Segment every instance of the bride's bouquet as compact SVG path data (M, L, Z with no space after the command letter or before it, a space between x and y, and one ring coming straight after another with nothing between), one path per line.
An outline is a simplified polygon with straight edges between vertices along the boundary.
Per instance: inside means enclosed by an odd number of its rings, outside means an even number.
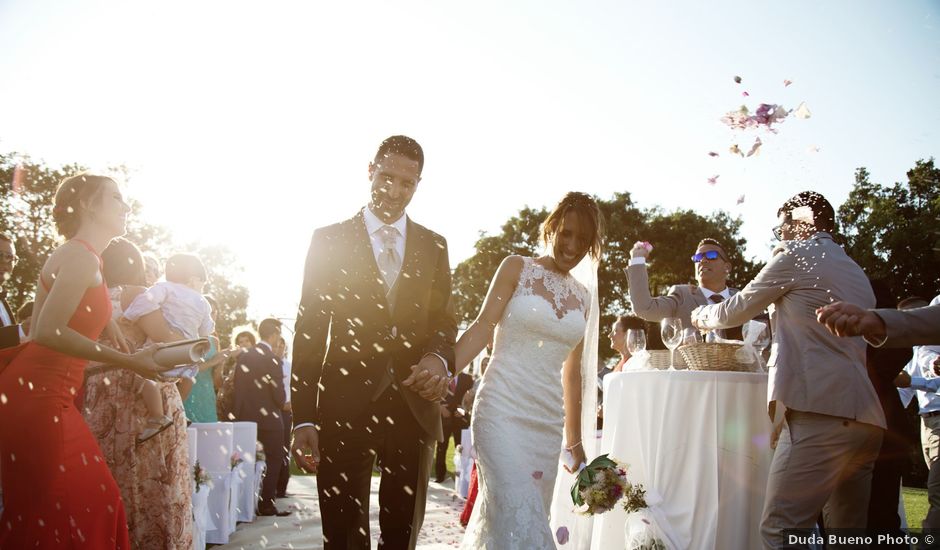
M597 457L591 463L580 470L571 491L572 500L576 506L576 512L583 515L593 515L609 511L622 501L624 510L628 513L625 529L626 548L630 550L667 550L657 520L649 510L646 500L646 492L642 484L631 483L627 477L628 467L605 454Z
M584 515L592 515L609 511L633 488L627 478L627 466L610 458L605 454L597 457L591 463L580 470L571 489L571 495L577 512Z

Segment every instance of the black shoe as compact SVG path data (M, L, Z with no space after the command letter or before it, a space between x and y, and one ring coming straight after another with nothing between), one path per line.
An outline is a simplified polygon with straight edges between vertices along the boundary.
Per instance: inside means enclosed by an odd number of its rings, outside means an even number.
M291 515L291 511L278 511L276 507L273 506L269 508L259 508L257 515L260 516L268 516L285 517Z

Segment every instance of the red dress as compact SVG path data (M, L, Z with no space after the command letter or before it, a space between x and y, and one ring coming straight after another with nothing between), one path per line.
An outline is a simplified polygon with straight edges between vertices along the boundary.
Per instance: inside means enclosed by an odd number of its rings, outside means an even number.
M72 357L33 342L0 351L0 455L4 508L0 524L0 549L87 549L130 548L124 509L118 488L103 458L97 442L74 403L75 392L81 387L87 360ZM86 290L67 326L96 341L110 318L111 306L106 284Z

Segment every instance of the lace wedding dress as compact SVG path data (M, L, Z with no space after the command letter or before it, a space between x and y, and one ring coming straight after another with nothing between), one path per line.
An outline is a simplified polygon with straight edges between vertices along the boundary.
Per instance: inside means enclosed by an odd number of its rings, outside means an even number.
M496 328L492 358L483 378L474 404L471 428L479 475L479 494L462 545L464 549L510 550L556 549L549 524L549 513L563 436L564 418L561 372L564 360L583 338L590 297L586 288L572 277L547 270L530 258L525 258L518 285Z

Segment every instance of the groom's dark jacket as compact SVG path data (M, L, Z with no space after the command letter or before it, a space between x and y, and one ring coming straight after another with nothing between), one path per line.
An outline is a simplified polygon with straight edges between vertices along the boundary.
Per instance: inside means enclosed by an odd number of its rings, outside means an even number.
M396 383L411 375L411 367L428 354L436 354L445 359L453 372L456 321L451 294L451 278L446 241L443 237L408 219L404 255L394 303L388 304L385 284L379 272L361 211L349 220L315 230L308 253L293 346L292 408L294 425L313 422L325 431L358 417L371 401L390 370ZM439 404L422 398L417 393L397 384L418 424L431 436L443 440Z

